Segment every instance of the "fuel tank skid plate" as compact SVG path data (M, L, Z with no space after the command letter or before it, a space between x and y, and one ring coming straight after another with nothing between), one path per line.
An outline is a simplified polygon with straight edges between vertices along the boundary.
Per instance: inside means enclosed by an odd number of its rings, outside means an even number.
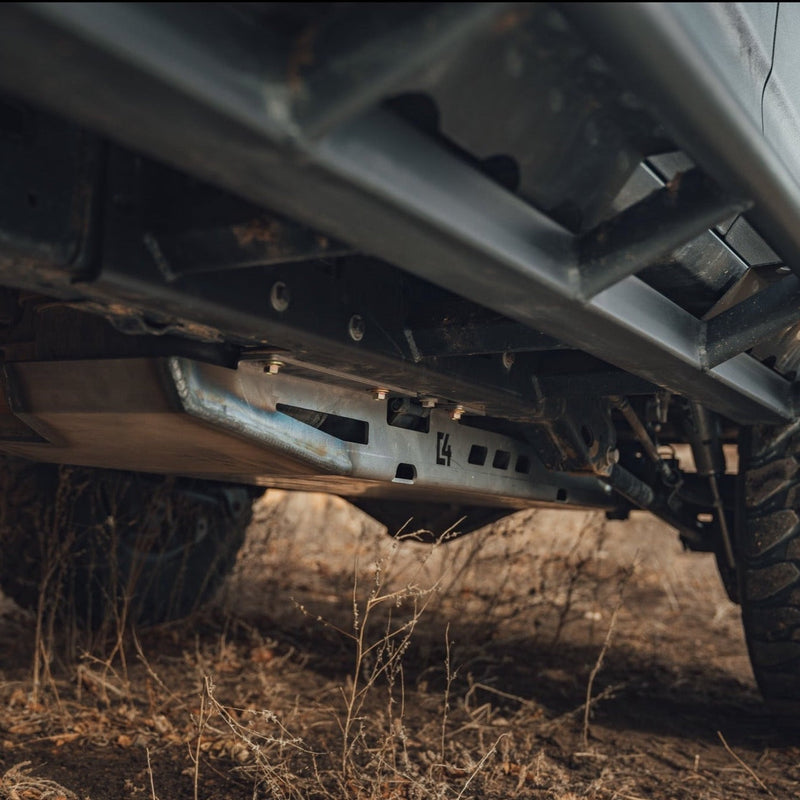
M414 428L396 426L389 411L392 394L340 387L286 374L266 374L260 364L242 362L236 370L177 357L168 358L9 363L4 366L5 401L0 408L0 452L36 460L233 481L280 488L332 492L346 497L369 496L519 508L535 505L614 507L614 500L595 478L548 472L530 444L470 426L445 409L434 408L425 414L425 424Z

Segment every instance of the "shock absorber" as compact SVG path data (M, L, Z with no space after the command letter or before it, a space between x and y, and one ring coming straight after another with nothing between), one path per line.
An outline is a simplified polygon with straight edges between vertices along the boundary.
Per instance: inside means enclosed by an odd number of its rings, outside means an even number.
M712 413L697 402L689 401L689 424L687 432L693 455L697 475L708 480L714 512L718 523L725 561L731 569L735 569L735 559L729 527L720 490L720 480L725 472L725 460L716 420Z

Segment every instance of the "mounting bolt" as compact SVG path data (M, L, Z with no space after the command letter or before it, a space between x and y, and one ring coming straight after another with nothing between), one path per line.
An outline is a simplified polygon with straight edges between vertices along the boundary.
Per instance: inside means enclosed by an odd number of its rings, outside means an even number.
M280 370L284 365L282 362L272 357L264 368L264 372L273 375L278 374Z
M431 409L436 407L438 400L434 397L427 396L421 398L421 404L422 408Z
M357 314L352 316L351 317L348 324L348 331L350 338L357 343L363 339L365 332L365 322L362 316Z
M382 401L387 399L388 394L388 390L381 388L377 388L373 390L373 396L376 401Z
M465 409L462 405L458 405L450 411L450 416L453 421L459 421L462 417Z
M515 361L515 353L507 351L502 354L502 364L506 371L510 371Z
M617 464L620 459L620 451L616 448L609 448L607 455L607 460L609 464Z
M283 312L287 310L289 306L291 297L288 287L284 282L278 281L272 285L270 296L270 302L273 309L278 312Z

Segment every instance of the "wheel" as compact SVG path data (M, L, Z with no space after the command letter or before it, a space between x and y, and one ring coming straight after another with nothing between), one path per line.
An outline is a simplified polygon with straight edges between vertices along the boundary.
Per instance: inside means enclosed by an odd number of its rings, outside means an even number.
M247 487L202 481L95 469L34 464L7 459L0 466L0 489L3 499L0 517L0 546L4 555L0 564L0 587L21 605L34 609L41 601L53 603L60 618L72 614L79 623L95 629L113 617L148 624L185 617L213 594L233 565L251 517L252 493Z
M746 433L741 449L744 503L737 532L737 560L739 564L740 596L745 634L755 677L764 698L777 707L796 709L800 703L800 435L789 428L782 431L757 426Z

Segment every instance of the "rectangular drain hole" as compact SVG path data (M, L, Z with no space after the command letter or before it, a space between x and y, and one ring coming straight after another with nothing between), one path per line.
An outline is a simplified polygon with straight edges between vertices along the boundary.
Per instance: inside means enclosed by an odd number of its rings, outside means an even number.
M523 474L527 474L530 472L531 466L530 460L527 456L523 455L518 455L515 466L515 472Z
M493 468L504 470L508 469L511 457L509 451L497 450L495 453L492 464Z
M488 454L488 450L486 447L478 445L472 445L468 458L468 463L475 465L482 466L484 465Z
M413 484L416 479L417 475L415 466L413 464L403 463L399 463L397 467L394 482L399 482Z

